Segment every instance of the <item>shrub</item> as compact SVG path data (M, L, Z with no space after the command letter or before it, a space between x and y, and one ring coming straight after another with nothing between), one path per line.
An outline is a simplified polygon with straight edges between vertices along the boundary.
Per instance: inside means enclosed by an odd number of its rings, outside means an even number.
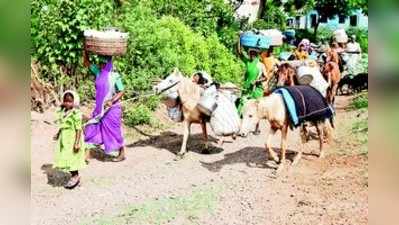
M78 68L79 62L81 59L83 30L89 28L98 28L112 25L112 17L114 9L113 1L91 0L79 0L75 1L63 0L58 1L42 0L33 0L31 3L31 18L32 55L43 65L44 73L48 79L53 80L62 73L69 75L75 75Z
M183 23L191 28L195 32L207 37L217 34L219 41L231 50L236 41L239 28L239 22L236 21L234 17L234 10L232 5L222 0L209 0L205 1L191 0L178 1L162 0L155 1L151 0L140 1L150 7L154 13L159 18L166 16L171 16L180 19Z
M354 109L361 109L368 108L368 93L366 92L363 93L354 98L351 104L351 107Z
M324 42L325 41L330 42L331 39L333 35L333 31L331 29L323 27L322 27L318 29L318 32L316 37L315 37L312 30L306 29L297 29L296 32L296 38L299 42L300 41L305 38L310 40L311 42L316 43Z
M231 54L227 48L220 43L216 35L212 35L206 38L194 32L187 26L182 23L179 19L168 16L158 19L153 16L152 10L142 5L139 5L134 7L125 9L130 13L124 13L118 25L128 31L130 35L128 53L123 57L118 59L117 66L121 73L124 77L126 85L129 91L134 90L144 91L151 88L151 79L163 77L171 72L174 67L178 67L185 75L190 75L196 70L207 70L215 79L223 82L230 81L237 83L241 80L241 64L235 56Z
M151 110L146 106L142 104L134 104L136 105L129 106L124 112L124 123L129 126L135 126L143 124L150 124L151 122Z

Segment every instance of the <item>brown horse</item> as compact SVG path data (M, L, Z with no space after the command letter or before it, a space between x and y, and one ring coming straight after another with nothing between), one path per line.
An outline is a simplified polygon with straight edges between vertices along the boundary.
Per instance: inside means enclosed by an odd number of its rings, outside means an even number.
M288 63L284 63L279 66L278 67L276 75L277 75L277 86L293 86L298 84L298 81L296 75L296 69Z
M329 62L324 65L324 66L322 70L322 73L324 77L327 81L329 86L327 90L327 97L326 97L329 104L333 105L335 101L335 97L337 92L339 82L341 78L341 75L338 64L334 62Z

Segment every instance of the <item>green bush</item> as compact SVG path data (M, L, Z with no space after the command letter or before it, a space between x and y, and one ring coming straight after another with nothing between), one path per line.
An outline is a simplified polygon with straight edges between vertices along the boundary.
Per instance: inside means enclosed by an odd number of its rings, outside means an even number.
M136 104L132 106L129 106L124 112L124 123L129 126L135 126L143 124L150 124L152 116L151 115L151 110L146 106L142 104Z
M318 30L316 38L315 35L314 37L313 30L309 29L297 29L296 32L296 39L300 41L301 40L305 38L310 40L311 42L316 43L320 43L326 41L329 43L333 35L333 31L331 29L323 27L320 27Z
M79 63L81 59L83 43L83 30L90 28L98 28L112 25L112 20L115 8L113 1L91 0L78 0L74 1L64 0L55 1L47 0L31 0L31 29L32 51L32 56L43 65L43 75L51 81L55 82L62 73L71 76L80 72Z
M234 55L223 45L219 41L216 34L210 36L206 38L195 32L178 19L173 17L167 16L158 19L153 16L153 11L141 4L134 7L124 9L130 13L123 13L123 17L119 21L118 26L123 27L130 35L128 52L125 56L118 59L117 67L123 76L128 90L143 91L150 89L152 84L151 81L156 78L162 78L171 72L174 67L178 67L185 75L190 75L196 70L206 70L217 80L222 82L229 81L237 83L241 80L242 65Z
M186 25L192 28L194 32L198 33L206 37L216 34L219 40L223 44L230 49L234 46L239 28L239 22L236 21L234 17L234 10L232 5L222 0L205 0L207 1L189 0L180 1L160 0L156 1L150 0L145 0L140 2L151 8L154 14L159 18L166 16L171 16L179 19Z
M368 94L369 93L365 92L359 95L354 98L351 104L351 108L356 109L361 109L368 108Z
M368 31L367 29L359 28L349 28L347 31L347 33L350 37L350 35L354 35L356 36L356 40L360 45L361 48L363 52L367 53L368 51Z

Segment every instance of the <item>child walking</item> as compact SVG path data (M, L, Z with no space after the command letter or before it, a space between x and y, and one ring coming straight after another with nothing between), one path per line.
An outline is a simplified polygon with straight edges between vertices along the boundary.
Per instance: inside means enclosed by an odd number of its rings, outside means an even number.
M57 112L57 122L59 129L54 138L57 142L55 154L55 167L64 171L71 173L71 178L64 187L68 189L74 189L80 182L79 170L83 168L86 165L85 160L85 152L82 131L82 114L79 109L79 96L73 91L66 91L63 95L63 102L60 109Z

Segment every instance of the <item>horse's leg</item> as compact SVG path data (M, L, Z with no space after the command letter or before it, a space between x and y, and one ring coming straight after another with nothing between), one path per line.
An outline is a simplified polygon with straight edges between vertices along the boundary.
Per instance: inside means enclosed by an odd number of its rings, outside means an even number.
M332 105L334 105L335 101L335 97L337 92L338 84L339 83L337 83L333 85L332 90Z
M273 135L274 137L274 135L276 131L277 130L275 130L271 128L270 129L270 130L267 135L266 140L267 140L266 143L266 149L268 152L268 158L274 160L276 162L280 161L278 156L273 150L271 146L271 139Z
M190 134L190 129L191 123L185 120L183 122L184 132L183 136L183 140L180 151L178 154L178 157L183 158L183 157L186 152L187 141Z
M319 158L323 158L324 157L323 144L324 141L323 140L324 135L322 124L321 122L317 122L316 125L317 132L319 137L319 150L320 148Z
M284 123L284 124L281 130L281 153L280 162L278 167L277 172L281 172L283 170L285 162L286 157L287 139L288 127L288 123Z
M324 137L323 141L327 143L331 143L333 140L333 128L329 120L326 119L323 123L323 129Z
M209 148L208 143L208 137L207 133L206 124L205 122L201 122L201 126L204 140L204 150L202 150L202 153L206 153L205 154L209 153L208 146Z
M224 136L223 136L219 137L219 138L217 143L219 147L223 147L222 146L224 142Z
M300 129L300 131L299 138L301 143L299 147L298 153L296 155L293 160L292 165L297 165L302 156L302 153L304 149L305 145L305 144L307 141L308 140L304 139L303 135L304 131L302 129L306 127L302 127L298 129Z

